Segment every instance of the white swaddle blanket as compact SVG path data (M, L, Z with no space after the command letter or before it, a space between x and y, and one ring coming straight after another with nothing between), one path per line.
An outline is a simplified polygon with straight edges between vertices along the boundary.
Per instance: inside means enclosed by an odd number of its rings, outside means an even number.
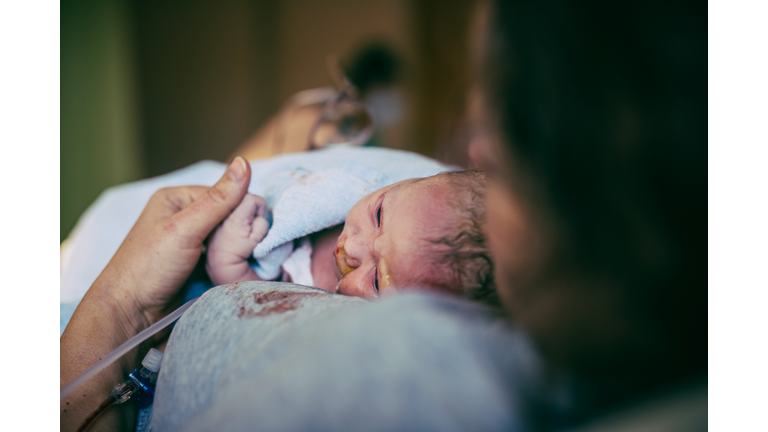
M293 240L344 222L346 215L355 203L375 190L393 183L388 176L381 172L356 162L336 162L327 168L316 172L303 168L279 172L269 182L265 195L271 227L267 235L254 249L253 256L259 264L254 268L260 277L271 281L280 275L280 266L293 250Z
M430 176L443 171L455 169L415 153L379 148L335 148L306 153L287 154L251 163L252 171L249 193L266 197L271 227L267 235L253 252L258 264L255 268L258 274L265 279L273 279L279 275L281 263L293 252L293 240L323 229L342 223L351 207L361 198L377 189L406 179ZM60 323L62 332L76 305L110 260L137 219L152 194L160 188L187 185L211 186L223 175L226 165L220 162L204 161L168 174L111 188L104 192L84 213L62 247L60 303Z

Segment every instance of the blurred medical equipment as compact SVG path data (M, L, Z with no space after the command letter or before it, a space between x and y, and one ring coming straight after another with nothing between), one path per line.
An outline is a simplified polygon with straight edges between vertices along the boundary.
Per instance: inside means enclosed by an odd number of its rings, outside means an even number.
M358 90L343 73L337 56L332 55L327 58L327 69L335 87L328 87L305 90L295 94L283 105L278 116L273 147L275 154L281 154L284 145L286 124L291 114L301 107L325 103L318 118L310 130L308 138L309 150L313 150L336 146L362 146L372 137L375 130L375 122L369 110L359 99L359 94Z

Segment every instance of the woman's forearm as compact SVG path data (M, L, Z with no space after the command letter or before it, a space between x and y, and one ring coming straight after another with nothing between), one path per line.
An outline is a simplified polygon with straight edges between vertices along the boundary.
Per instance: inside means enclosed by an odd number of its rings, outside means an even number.
M131 315L129 301L124 301L121 305L120 299L110 294L108 283L103 274L86 294L72 317L60 339L60 387L62 387L138 332L143 324L141 314L136 311ZM82 385L60 403L60 431L75 431L107 396L114 385L124 381L127 375L139 361L137 350L133 350ZM90 430L133 430L136 412L135 403L128 402L123 404L109 407L95 422L99 427Z

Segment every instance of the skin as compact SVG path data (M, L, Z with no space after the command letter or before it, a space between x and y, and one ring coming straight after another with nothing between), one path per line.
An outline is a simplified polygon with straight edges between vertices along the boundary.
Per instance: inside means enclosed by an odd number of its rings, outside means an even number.
M521 185L536 188L525 179L524 166L520 165L509 151L509 146L491 121L496 114L488 108L485 96L477 85L469 94L468 115L474 131L469 150L470 159L487 174L485 205L487 218L483 227L493 261L498 293L507 312L515 324L530 334L551 363L592 374L610 373L623 350L646 339L642 329L631 325L629 308L617 284L602 275L585 272L566 258L555 259L557 245L563 240L551 218L557 216L545 211L547 205L539 201L537 212L527 198L532 196L545 197L541 191L528 192L524 197ZM473 59L477 72L487 44L489 21L489 3L481 3L475 18L472 44L477 54Z
M541 191L529 191L525 197L521 185L536 189L525 177L524 169L509 151L509 146L491 121L496 116L486 103L487 99L478 85L469 93L468 115L475 131L469 149L470 159L487 174L486 203L487 219L483 227L493 261L498 293L506 311L515 324L532 336L540 349L552 363L591 373L606 373L614 367L615 359L627 341L640 341L642 330L631 327L627 318L629 309L616 284L600 275L587 273L566 258L555 259L557 245L563 240L551 218L556 216L546 211L546 203L538 202L538 212L527 198L532 196L545 197ZM473 59L477 72L487 44L489 24L489 5L482 2L475 17L472 43L477 54Z
M451 190L437 178L407 180L381 189L360 200L348 213L343 232L339 238L334 251L340 278L337 292L348 295L370 298L395 294L400 287L412 285L429 288L443 284L448 276L447 269L433 265L425 265L424 258L426 239L436 237L446 229L447 216L452 212L447 203Z
M473 92L469 103L469 115L477 129L469 148L470 159L487 174L486 194L486 220L483 227L489 248L495 263L504 263L494 266L494 275L503 304L517 316L525 312L521 306L529 295L519 289L535 278L542 265L542 260L545 253L545 240L538 234L541 230L536 228L531 213L523 201L508 185L513 182L508 171L508 155L493 134L489 133L484 121L486 117L482 95L478 92Z
M629 319L631 310L617 285L611 280L599 275L585 272L565 261L554 262L555 231L543 221L540 213L534 213L526 201L510 185L516 183L511 178L509 167L497 162L505 160L508 166L512 159L494 135L480 133L470 147L470 156L488 175L486 194L487 218L484 229L493 261L498 292L504 306L514 323L532 335L541 350L553 364L557 364L589 374L610 374L617 363L613 359L620 358L633 345L648 341L643 329L633 325Z
M179 290L194 268L203 250L203 242L210 232L239 205L246 193L251 174L249 165L241 158L236 158L229 166L224 176L212 187L180 187L163 189L154 194L134 226L112 259L85 295L60 339L60 386L63 386L122 343L173 310L180 303ZM128 353L60 402L60 427L62 431L76 430L87 416L97 407L116 383L122 382L149 347ZM111 407L94 422L90 430L134 430L135 406L127 404Z
M449 277L444 269L433 265L425 266L422 258L424 245L431 233L445 229L446 216L453 210L445 203L451 190L437 178L407 180L381 189L361 199L349 212L344 226L331 228L312 236L313 250L311 269L316 287L341 294L369 298L390 295L397 292L396 286L429 285L429 281L441 281ZM218 285L244 281L261 280L247 262L254 248L266 235L268 224L264 217L264 199L249 194L215 232L209 244L206 268L214 284Z
M264 217L266 209L266 203L263 198L252 194L247 194L239 205L214 233L208 245L206 264L206 269L214 285L221 285L245 281L261 280L249 264L248 260L257 244L266 236L269 228L269 223Z

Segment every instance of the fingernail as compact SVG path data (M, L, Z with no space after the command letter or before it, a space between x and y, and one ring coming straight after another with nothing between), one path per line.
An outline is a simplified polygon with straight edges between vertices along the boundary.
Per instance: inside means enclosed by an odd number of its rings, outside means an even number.
M231 179L235 181L241 181L244 177L247 171L246 162L241 156L237 156L229 165L226 171L227 176Z

